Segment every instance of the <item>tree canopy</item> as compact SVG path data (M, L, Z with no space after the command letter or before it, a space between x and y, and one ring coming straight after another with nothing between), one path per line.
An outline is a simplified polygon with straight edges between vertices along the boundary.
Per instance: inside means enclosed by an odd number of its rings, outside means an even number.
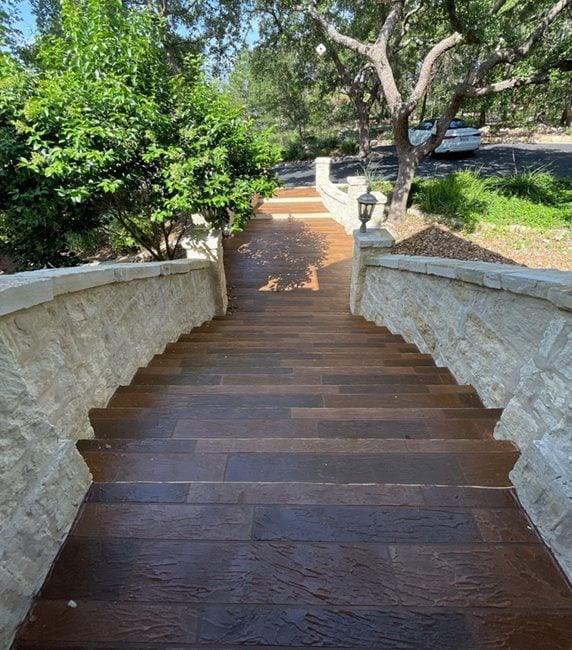
M163 43L164 18L152 9L129 9L118 0L87 0L81 3L64 0L60 19L61 33L49 34L39 40L35 69L25 68L7 54L3 54L1 79L6 91L0 99L3 210L0 217L0 236L12 243L31 264L63 263L67 252L65 233L116 223L156 259L174 257L178 243L197 213L202 214L213 227L221 228L233 218L237 228L252 214L252 194L269 194L277 184L270 170L278 157L277 150L268 144L267 138L237 106L206 81L197 57L183 59L180 73L174 75ZM24 251L27 242L36 249Z

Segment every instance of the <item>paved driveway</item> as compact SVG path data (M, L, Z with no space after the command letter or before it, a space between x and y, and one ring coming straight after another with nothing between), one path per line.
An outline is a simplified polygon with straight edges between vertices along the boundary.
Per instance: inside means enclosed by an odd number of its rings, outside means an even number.
M474 156L464 157L429 157L423 160L418 169L417 176L424 178L443 175L462 169L480 169L485 175L504 175L514 173L515 168L519 170L530 168L534 169L541 168L549 170L560 176L572 176L572 144L548 144L504 144L484 145ZM279 175L285 184L291 186L314 185L315 181L313 162L278 166ZM397 173L397 158L394 146L383 146L376 150L380 157L376 162L377 176L382 179L395 180ZM363 175L363 163L354 160L332 163L331 178L334 182L344 182L348 175Z

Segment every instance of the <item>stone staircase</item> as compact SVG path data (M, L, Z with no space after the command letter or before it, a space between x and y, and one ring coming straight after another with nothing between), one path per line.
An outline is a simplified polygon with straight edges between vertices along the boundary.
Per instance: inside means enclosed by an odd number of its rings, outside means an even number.
M95 480L76 523L19 636L16 648L279 648L304 647L466 650L474 648L570 648L572 592L512 495L508 473L518 456L513 444L491 438L500 411L484 408L472 387L458 385L452 375L398 336L348 313L351 240L331 219L252 221L246 232L227 241L226 260L231 312L180 337L116 392L106 408L91 411L96 438L78 443Z

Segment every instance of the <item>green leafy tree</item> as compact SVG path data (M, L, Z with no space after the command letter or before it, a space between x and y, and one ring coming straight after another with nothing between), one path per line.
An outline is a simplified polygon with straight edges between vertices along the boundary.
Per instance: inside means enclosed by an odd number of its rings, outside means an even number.
M549 68L555 64L547 57L539 67L528 66L526 62L534 62L532 55L549 33L558 38L558 32L552 29L569 9L572 0L463 0L440 0L434 3L427 3L420 0L393 0L380 4L385 14L375 33L366 38L346 28L346 15L338 4L329 4L313 0L296 7L312 17L334 42L360 55L372 65L377 75L389 109L399 162L398 176L388 215L390 221L398 222L404 218L410 188L418 162L440 144L451 120L466 100L482 99L500 92L531 84L546 83L549 78ZM439 68L449 59L459 62L461 75L450 76L444 87L443 109L435 138L417 146L410 145L408 134L410 119L429 92ZM360 0L359 7L365 13L368 9L368 0ZM565 30L560 29L561 38L566 38Z
M60 35L47 36L41 41L38 53L39 72L30 82L33 87L19 111L8 119L12 131L27 147L21 154L17 174L50 189L50 195L58 200L36 211L47 224L77 222L84 227L117 223L156 259L171 258L176 255L179 242L193 222L193 214L202 214L213 227L219 228L234 218L234 227L239 229L252 214L252 194L268 195L277 185L270 169L278 158L278 152L268 144L266 134L255 129L252 122L206 81L196 58L187 61L179 75L173 75L162 42L163 22L153 10L129 10L118 0L88 0L79 4L69 0L63 3ZM21 209L17 193L12 195L12 211Z

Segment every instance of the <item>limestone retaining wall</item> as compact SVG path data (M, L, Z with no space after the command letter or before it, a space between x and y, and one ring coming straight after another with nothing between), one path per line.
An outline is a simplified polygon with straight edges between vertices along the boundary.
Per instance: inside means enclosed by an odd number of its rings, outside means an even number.
M378 324L386 326L434 357L437 363L449 367L459 382L474 385L486 406L505 408L495 431L495 437L513 440L523 452L511 475L520 500L569 575L572 579L572 272L529 269L505 265L408 256L375 254L373 232L364 245L357 240L352 291L352 311Z
M74 445L77 439L94 435L88 420L89 408L104 406L118 385L128 383L138 367L144 365L170 341L225 310L224 277L219 277L220 266L215 249L207 256L193 248L189 255L202 258L161 263L119 264L25 273L0 277L0 648L8 648L17 625L25 614L35 592L39 589L90 483L90 473Z
M358 208L357 198L368 190L368 182L365 176L347 177L347 192L342 191L339 186L331 182L330 175L331 157L318 157L315 162L316 189L320 194L323 202L334 220L341 224L345 229L347 234L351 234L355 228L359 227ZM374 210L369 226L373 228L379 227L383 222L385 205L388 199L382 192L371 192L377 198L378 204Z

